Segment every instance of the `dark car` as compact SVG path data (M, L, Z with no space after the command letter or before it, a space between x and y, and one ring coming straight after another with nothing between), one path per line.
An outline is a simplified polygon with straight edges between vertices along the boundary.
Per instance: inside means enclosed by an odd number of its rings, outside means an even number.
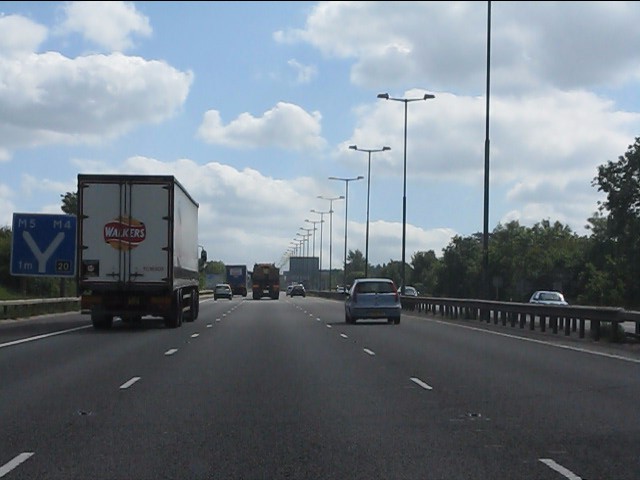
M228 298L230 301L233 297L233 293L231 288L229 284L217 284L214 288L214 300L217 300L219 298Z
M400 296L396 286L393 280L386 278L364 278L360 279L356 279L347 294L345 300L345 319L346 323L354 323L359 319L370 318L375 319L382 318L386 318L389 323L399 324L401 316L401 305Z
M304 285L300 284L293 286L289 294L290 297L299 296L305 297L306 295L306 291Z

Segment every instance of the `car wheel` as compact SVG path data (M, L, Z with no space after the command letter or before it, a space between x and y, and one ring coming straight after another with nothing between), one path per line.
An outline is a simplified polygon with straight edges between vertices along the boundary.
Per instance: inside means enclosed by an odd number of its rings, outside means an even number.
M396 317L398 318L395 318L394 323L396 325L400 324L400 317Z

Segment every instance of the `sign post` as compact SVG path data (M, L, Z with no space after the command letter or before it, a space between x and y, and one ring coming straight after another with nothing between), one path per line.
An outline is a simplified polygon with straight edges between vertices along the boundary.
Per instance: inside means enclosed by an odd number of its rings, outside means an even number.
M15 276L58 277L74 277L76 270L76 219L75 215L58 214L35 214L13 213L11 260L11 274Z

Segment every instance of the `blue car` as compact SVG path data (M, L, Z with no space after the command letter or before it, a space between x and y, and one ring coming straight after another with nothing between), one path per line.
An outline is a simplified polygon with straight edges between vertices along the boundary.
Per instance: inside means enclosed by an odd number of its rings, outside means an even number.
M386 318L388 322L396 325L400 323L401 315L401 302L399 292L393 280L385 278L364 278L360 279L356 279L346 295L345 302L345 319L346 323L353 324L359 319L363 319L367 318L374 319Z

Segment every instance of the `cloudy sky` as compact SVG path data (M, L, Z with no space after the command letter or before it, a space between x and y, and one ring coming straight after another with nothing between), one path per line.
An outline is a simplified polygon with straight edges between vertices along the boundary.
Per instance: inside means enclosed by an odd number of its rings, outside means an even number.
M212 259L228 264L273 261L286 267L287 254L323 252L323 268L328 268L331 245L333 267L342 266L347 209L348 249L365 252L367 193L369 185L369 260L373 265L401 259L405 103L376 98L380 92L399 99L419 99L427 92L436 98L407 102L406 191L406 259L417 251L434 250L439 256L453 235L470 235L483 230L486 121L488 2L28 2L0 2L0 224L10 226L13 213L60 213L60 195L75 190L78 173L173 174L199 203L199 240ZM489 111L490 169L489 229L513 219L528 227L545 219L562 222L580 235L602 196L592 184L598 165L617 160L640 134L640 2L492 2ZM350 144L367 151L389 146L389 151L372 153L368 175L369 153L349 149ZM348 184L348 201L322 199L344 196ZM355 182L328 179L363 177Z

